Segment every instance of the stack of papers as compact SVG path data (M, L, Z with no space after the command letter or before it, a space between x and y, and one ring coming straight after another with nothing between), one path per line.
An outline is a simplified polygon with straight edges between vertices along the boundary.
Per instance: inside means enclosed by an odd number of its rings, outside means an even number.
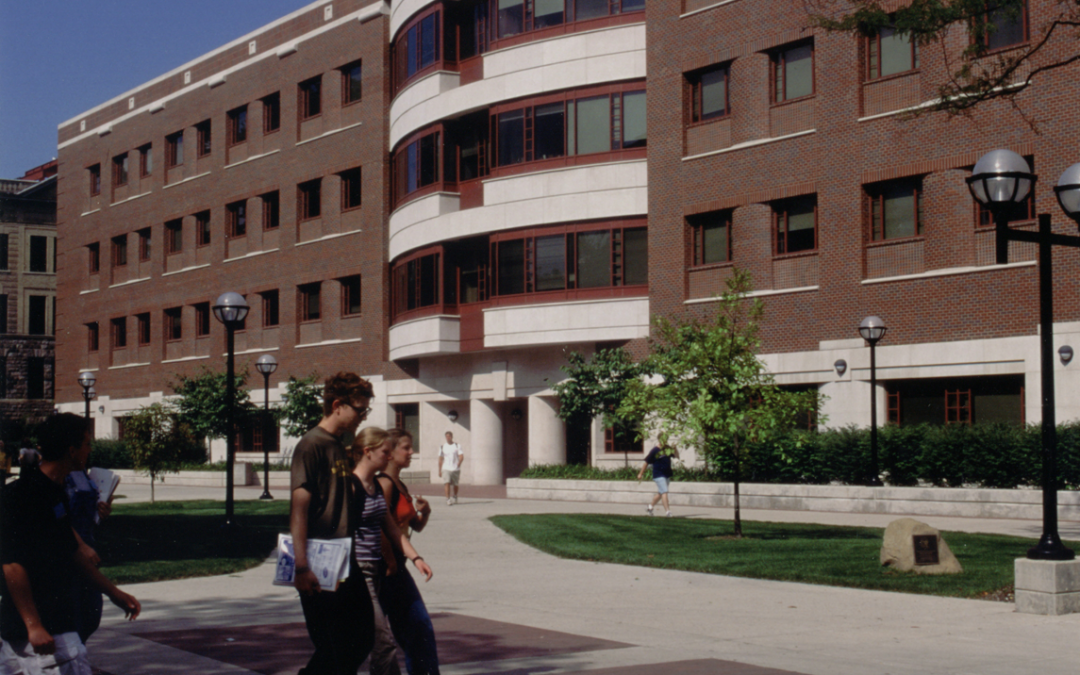
M351 538L332 539L332 540L308 539L308 565L318 578L322 590L335 591L338 584L349 576L349 557L351 546ZM278 534L277 561L273 585L293 586L295 577L295 555L292 535Z
M96 467L88 469L87 473L90 479L99 492L99 502L108 502L111 498L116 488L120 482L120 477L110 470Z

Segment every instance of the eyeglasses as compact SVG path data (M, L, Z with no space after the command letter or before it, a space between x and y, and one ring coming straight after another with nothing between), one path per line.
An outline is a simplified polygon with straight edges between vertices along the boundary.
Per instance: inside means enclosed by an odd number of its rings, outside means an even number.
M369 407L360 408L356 406L351 402L342 400L342 403L349 406L351 408L362 418L366 417L373 409Z

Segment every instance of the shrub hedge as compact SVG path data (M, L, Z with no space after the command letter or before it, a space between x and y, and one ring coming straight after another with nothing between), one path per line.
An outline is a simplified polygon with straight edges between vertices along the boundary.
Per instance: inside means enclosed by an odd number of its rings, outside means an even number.
M914 426L886 426L879 429L879 465L882 479L887 485L900 486L929 484L941 487L976 486L990 488L1039 487L1041 483L1041 429L1039 425L1021 426L1001 423L984 425ZM828 484L865 484L870 458L869 429L845 427L816 432L796 431L774 442L749 447L741 473L741 481L761 483ZM1060 484L1069 489L1080 489L1080 422L1058 426L1058 465ZM584 466L532 466L522 473L521 478L566 478L604 480L634 480L637 474L637 466L608 470ZM686 481L729 481L735 476L733 460L720 453L720 458L701 468L677 468L675 479Z

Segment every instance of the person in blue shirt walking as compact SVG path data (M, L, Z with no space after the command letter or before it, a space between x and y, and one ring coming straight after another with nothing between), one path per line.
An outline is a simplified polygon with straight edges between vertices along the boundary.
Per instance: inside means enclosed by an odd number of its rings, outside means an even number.
M668 492L668 486L673 475L672 459L678 459L678 452L676 448L667 445L654 447L645 458L637 478L639 482L643 479L644 474L651 464L653 481L657 484L658 494L653 497L647 508L648 515L653 515L655 505L662 501L667 517L672 517L669 503Z

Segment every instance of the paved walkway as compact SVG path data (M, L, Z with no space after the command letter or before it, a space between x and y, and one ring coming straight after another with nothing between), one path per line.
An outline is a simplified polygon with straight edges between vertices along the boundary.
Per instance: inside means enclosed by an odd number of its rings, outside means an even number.
M487 518L500 513L578 512L644 514L643 505L544 502L502 499L498 490L462 487L462 502L452 507L435 498L431 525L413 541L435 570L435 578L421 589L434 617L444 675L512 675L570 673L586 675L764 675L967 674L1076 673L1080 667L1080 615L1045 617L1017 614L1011 604L773 582L557 559L522 545L491 524ZM123 623L113 607L89 646L94 665L109 675L167 675L175 673L295 673L311 652L295 591L270 585L272 562L238 575L128 586L144 605L143 615L137 622ZM894 516L744 510L745 519L885 526ZM1001 532L1038 538L1038 522L1011 520L930 519L931 524L944 530ZM221 490L158 487L158 498L221 498ZM730 517L730 510L686 506L676 514L681 517ZM1063 536L1079 538L1080 523L1063 523ZM241 488L237 498L257 498L262 490ZM438 495L442 486L421 486L415 491ZM122 490L130 500L140 499L135 485Z

